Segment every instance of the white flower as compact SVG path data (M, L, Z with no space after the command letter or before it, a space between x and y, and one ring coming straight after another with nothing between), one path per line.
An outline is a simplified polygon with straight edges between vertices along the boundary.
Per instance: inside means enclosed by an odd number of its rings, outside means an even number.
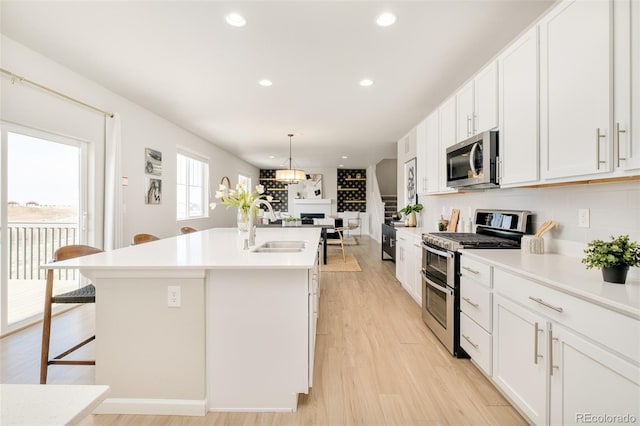
M219 187L219 191L226 191L227 189L226 185L224 184L220 184Z
M243 190L245 190L245 184L243 183L238 183L236 186L236 190L238 191Z
M224 197L225 196L225 192L223 191L216 191L215 196L215 198L220 199Z
M213 202L209 204L210 209L213 210L216 208L217 204L214 202Z
M264 187L264 185L260 184L258 185L256 185L256 190L259 194L263 194L265 190Z
M266 199L269 203L270 202L273 200L273 197L269 195L267 197L266 195Z

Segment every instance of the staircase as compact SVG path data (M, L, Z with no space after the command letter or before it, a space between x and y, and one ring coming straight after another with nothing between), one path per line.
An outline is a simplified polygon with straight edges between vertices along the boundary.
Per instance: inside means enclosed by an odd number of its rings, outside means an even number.
M384 203L384 210L385 208L384 217L385 223L392 220L392 215L398 210L397 205L397 195L381 195L382 202Z

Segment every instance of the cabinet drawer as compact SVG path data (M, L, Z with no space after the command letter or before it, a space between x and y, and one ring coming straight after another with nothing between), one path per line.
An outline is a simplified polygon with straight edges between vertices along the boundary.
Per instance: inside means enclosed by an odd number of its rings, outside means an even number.
M525 278L495 268L494 273L494 290L499 293L532 310L580 333L598 343L616 351L633 360L640 359L640 321L598 305L540 284Z
M486 374L492 376L492 336L483 329L466 315L463 312L460 317L460 345Z
M463 253L460 258L460 272L462 277L469 277L475 280L488 287L491 287L491 268L489 265L470 259L466 256Z
M490 290L473 280L463 276L460 285L460 310L466 314L488 332L492 332L492 298Z

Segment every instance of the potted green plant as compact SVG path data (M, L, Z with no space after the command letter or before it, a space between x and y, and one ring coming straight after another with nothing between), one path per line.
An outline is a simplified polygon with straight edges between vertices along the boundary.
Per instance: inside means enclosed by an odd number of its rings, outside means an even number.
M417 203L413 205L408 205L399 211L404 214L406 218L405 225L411 227L416 227L417 223L416 213L419 213L423 208L423 204Z
M635 267L640 266L640 247L637 242L630 242L628 234L616 237L611 236L611 241L595 240L588 243L588 247L584 250L586 257L582 259L582 263L586 264L587 269L594 268L598 268L602 269L604 282L617 283L625 284L627 274L630 266Z

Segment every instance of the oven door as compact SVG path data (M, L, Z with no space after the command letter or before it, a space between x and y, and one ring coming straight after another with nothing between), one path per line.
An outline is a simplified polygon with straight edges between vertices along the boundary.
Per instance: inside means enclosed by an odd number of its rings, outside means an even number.
M455 347L454 332L455 327L454 322L454 305L455 295L453 289L439 284L430 279L423 270L422 275L422 318L425 323L448 350L453 355Z
M422 246L423 248L422 269L432 280L445 283L449 287L455 288L455 253L435 247L423 242Z

